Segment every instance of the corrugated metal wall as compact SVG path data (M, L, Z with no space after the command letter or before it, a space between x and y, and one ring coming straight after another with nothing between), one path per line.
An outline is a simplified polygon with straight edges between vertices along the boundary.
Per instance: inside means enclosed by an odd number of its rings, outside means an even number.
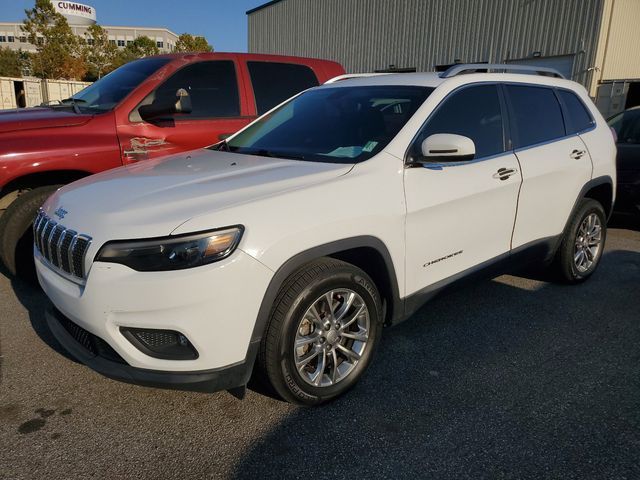
M435 65L480 61L498 62L531 57L534 51L543 56L575 54L573 78L587 85L590 74L587 70L594 58L604 0L282 0L248 15L250 52L299 55L332 59L341 62L348 72L363 72L386 68L391 64L397 67L415 67L420 71L431 71Z

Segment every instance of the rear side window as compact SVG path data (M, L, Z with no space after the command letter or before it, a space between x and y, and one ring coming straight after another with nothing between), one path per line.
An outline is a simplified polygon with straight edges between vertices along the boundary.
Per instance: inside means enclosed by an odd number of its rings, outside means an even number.
M567 134L577 133L585 130L591 127L595 123L587 108L579 98L572 92L565 90L556 90L565 106L567 118L566 119L566 126Z
M565 136L565 129L561 109L553 90L549 88L514 85L506 85L514 116L513 121L515 127L514 138L514 148L520 148L555 139Z
M319 85L318 81L313 71L307 66L295 64L267 62L251 62L247 64L253 87L258 115L262 114L294 95L309 88Z
M432 134L445 133L462 135L468 137L474 141L476 152L475 158L479 158L497 154L504 152L504 145L503 122L500 103L496 85L482 85L469 87L454 93L441 104L430 118L418 137L418 142L414 145L417 150L413 153L418 155L422 141Z
M201 119L240 116L238 87L235 67L233 61L215 61L199 62L187 66L178 71L156 90L154 102L175 98L178 89L183 88L189 92L191 98L192 110L191 114L183 116L187 119Z

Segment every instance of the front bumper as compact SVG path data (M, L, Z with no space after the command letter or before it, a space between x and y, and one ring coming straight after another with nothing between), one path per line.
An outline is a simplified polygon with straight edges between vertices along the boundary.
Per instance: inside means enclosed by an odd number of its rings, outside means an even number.
M59 343L79 361L104 376L124 382L153 387L204 392L214 392L222 390L229 390L246 385L251 375L253 363L259 342L255 342L250 345L246 360L237 364L222 368L203 371L185 372L159 371L143 369L130 366L103 340L78 326L66 317L54 307L50 307L45 313L48 326Z
M202 383L206 377L217 378L221 371L253 363L252 344L260 337L254 330L262 299L273 274L270 269L238 249L231 257L216 263L191 269L165 272L137 272L123 265L94 262L84 284L77 284L62 276L48 266L47 262L36 250L35 262L40 284L60 315L107 345L113 354L97 355L78 348L63 329L57 328L61 340L80 360L101 373L114 378L146 384L179 384ZM126 329L167 330L178 332L186 337L198 353L197 358L187 359L160 358L151 356L130 341L122 332ZM55 331L56 322L51 321Z

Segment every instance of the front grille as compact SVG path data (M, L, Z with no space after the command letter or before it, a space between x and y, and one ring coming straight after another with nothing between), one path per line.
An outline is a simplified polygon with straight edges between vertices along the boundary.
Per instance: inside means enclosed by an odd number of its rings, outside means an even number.
M65 330L85 349L94 355L101 357L114 362L126 364L124 360L110 345L99 337L87 331L67 318L66 316L56 310L56 317Z
M84 266L86 253L91 242L91 237L67 229L46 215L41 209L37 215L33 225L35 246L45 259L53 266L69 274L81 279L85 278Z

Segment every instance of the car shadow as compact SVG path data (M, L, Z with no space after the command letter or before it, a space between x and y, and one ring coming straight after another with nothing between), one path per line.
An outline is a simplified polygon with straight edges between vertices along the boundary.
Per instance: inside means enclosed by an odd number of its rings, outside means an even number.
M640 253L620 250L607 252L598 270L588 282L577 286L556 285L505 276L438 296L404 323L384 331L382 345L370 370L350 393L320 408L298 408L247 451L234 470L234 478L283 478L309 476L313 478L524 478L576 478L629 475L635 461L631 456L637 437L637 412L640 328L637 300L640 296Z
M10 279L12 288L18 300L28 312L30 322L34 331L42 341L58 353L77 363L77 360L71 355L67 351L55 338L48 327L45 316L45 311L50 305L50 301L37 283L23 280L12 275L0 262L0 274Z

